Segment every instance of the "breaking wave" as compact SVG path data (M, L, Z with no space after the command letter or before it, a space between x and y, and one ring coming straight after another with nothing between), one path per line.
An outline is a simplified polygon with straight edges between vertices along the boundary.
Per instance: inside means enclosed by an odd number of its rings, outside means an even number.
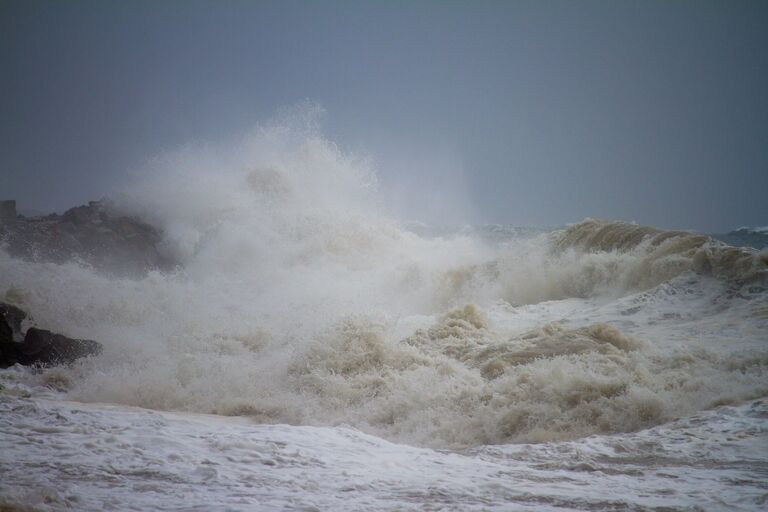
M693 270L701 274L714 276L718 278L740 282L754 281L765 277L768 255L744 248L731 247L708 236L679 231L667 231L620 222L611 222L589 219L567 229L556 242L556 248L561 251L572 248L587 252L604 252L639 253L640 260L632 271L629 284L637 286L654 285L668 280L684 271Z
M72 336L97 339L105 345L103 354L70 367L25 374L32 382L66 389L71 399L119 403L161 409L252 416L256 421L316 425L346 424L395 440L440 447L568 439L599 433L632 431L722 403L734 403L768 394L768 356L763 335L767 323L766 253L730 247L705 236L647 228L625 223L588 220L564 229L530 236L480 237L467 230L428 237L405 228L377 199L376 174L367 161L346 153L318 132L315 108L294 110L230 145L187 147L163 156L114 198L115 209L156 226L163 232L162 251L181 264L173 271L151 271L138 280L111 276L79 263L25 262L0 251L0 298L26 308L38 322Z

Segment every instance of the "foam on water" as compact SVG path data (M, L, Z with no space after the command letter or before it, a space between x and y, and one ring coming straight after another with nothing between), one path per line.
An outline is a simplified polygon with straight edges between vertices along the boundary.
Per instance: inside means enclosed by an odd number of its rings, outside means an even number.
M483 447L461 453L442 452L389 442L346 427L296 427L260 425L237 418L156 412L130 408L13 397L0 395L0 508L7 510L207 510L479 510L627 510L646 511L669 510L762 510L765 504L768 449L768 404L763 400L698 414L683 420L633 434L593 437L571 442Z
M0 252L0 296L28 310L40 324L69 335L97 339L105 345L104 354L71 367L25 374L27 379L66 388L70 400L124 404L156 409L250 416L261 422L318 425L347 424L391 440L437 447L574 439L592 434L636 431L721 404L736 404L768 394L766 328L765 257L753 251L731 248L703 236L593 220L544 234L491 240L468 231L424 237L404 228L377 200L375 174L368 162L346 153L319 134L312 109L292 112L229 145L186 147L158 158L116 198L116 207L162 229L164 250L182 264L172 273L151 272L142 279L112 278L74 262L62 265L23 262Z
M305 105L229 144L189 146L159 157L114 198L114 207L163 230L162 251L181 264L172 272L151 272L136 280L111 276L74 261L63 264L20 261L0 250L0 299L23 307L40 325L71 336L100 340L104 353L69 367L39 369L12 368L0 371L0 509L42 510L167 509L208 510L212 502L232 510L488 509L555 510L760 509L766 502L768 359L768 285L766 252L729 247L706 236L590 219L563 229L537 230L498 227L448 230L401 222L379 202L373 167L323 138L317 127L317 108Z

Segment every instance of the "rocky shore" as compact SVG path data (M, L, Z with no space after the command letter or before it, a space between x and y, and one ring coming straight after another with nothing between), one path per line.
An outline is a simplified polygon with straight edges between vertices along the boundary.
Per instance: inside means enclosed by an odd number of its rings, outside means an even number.
M87 205L71 208L64 213L35 217L13 216L0 218L0 244L10 256L30 261L62 263L74 260L90 265L101 272L120 277L135 277L143 275L150 270L168 270L176 265L160 248L161 233L153 227L137 219L117 213L107 201L92 201Z
M0 368L7 368L16 364L28 366L51 366L61 364L69 364L82 357L96 355L101 352L101 345L94 340L74 339L46 330L31 326L24 329L25 324L32 323L25 312L10 304L0 302Z
M117 277L140 277L152 270L168 270L175 267L175 262L162 251L160 243L162 236L159 230L137 219L118 213L107 201L93 201L88 204L69 209L65 213L33 217L16 215L14 201L2 201L3 208L0 217L0 247L12 257L35 262L63 263L73 261L88 265L100 272ZM38 327L26 312L11 304L0 302L0 369L18 364L29 366L48 366L73 363L78 358L99 354L102 346L94 340L76 339Z

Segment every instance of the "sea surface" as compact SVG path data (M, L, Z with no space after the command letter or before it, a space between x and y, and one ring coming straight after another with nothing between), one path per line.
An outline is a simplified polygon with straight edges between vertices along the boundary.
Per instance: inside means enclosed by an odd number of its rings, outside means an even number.
M717 237L593 219L551 229L489 226L439 230L401 220L378 201L375 173L322 137L269 126L256 131L234 149L186 148L157 160L154 168L114 197L114 208L156 226L163 234L162 248L177 267L129 278L73 260L64 264L16 259L0 249L0 299L27 310L35 324L70 336L99 340L104 352L68 367L0 369L0 510L765 510L768 503L768 281L761 229Z

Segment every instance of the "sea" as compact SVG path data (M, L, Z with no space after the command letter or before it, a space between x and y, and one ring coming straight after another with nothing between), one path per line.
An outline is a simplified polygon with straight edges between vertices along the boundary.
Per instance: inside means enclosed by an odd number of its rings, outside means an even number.
M0 248L0 300L25 309L34 324L74 337L99 340L104 352L67 366L0 369L0 510L323 511L327 510L760 511L768 505L768 229L743 227L720 237L592 218L546 229L488 225L439 228L400 219L378 196L377 177L369 164L313 132L277 125L258 128L234 144L186 146L159 157L112 196L115 211L143 219L163 232L162 250L178 265L130 277L76 260L60 263L16 259Z

